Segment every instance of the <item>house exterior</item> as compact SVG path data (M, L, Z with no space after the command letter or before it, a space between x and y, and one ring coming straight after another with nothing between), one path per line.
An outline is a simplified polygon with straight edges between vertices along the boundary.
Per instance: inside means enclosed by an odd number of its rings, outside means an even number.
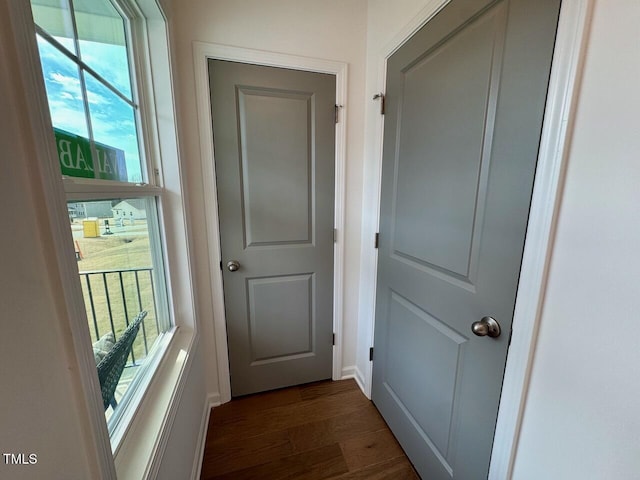
M75 219L89 218L93 217L98 218L110 218L112 215L112 208L111 201L94 201L92 202L78 202L68 203L67 206L70 218Z
M110 209L112 213L112 217L117 220L120 219L137 220L142 219L146 219L146 210L144 206L144 201L139 199L127 199L129 200L124 200L118 203Z
M85 211L84 204L82 203L67 204L67 208L70 220L78 219L87 218Z
M37 162L51 126L41 121L33 102L43 100L42 93L28 78L38 61L23 54L33 34L23 2L0 0L0 106L3 115L0 193L3 202L2 225L11 225L0 238L2 318L0 443L7 454L19 455L25 465L8 465L7 456L0 460L0 478L78 478L127 478L196 479L209 407L220 401L220 372L215 353L220 344L214 335L209 263L195 259L207 258L213 249L207 242L200 148L194 82L193 41L199 41L345 62L349 64L345 244L346 250L342 372L356 377L369 366L363 331L370 320L369 299L359 296L362 279L371 277L368 251L377 220L377 206L372 204L375 152L379 145L377 105L369 100L383 85L379 56L425 8L433 8L429 0L332 0L324 2L309 0L221 0L214 2L161 0L170 28L180 151L187 212L186 226L191 258L185 260L185 269L193 272L183 289L196 291L196 313L183 330L193 331L193 340L165 363L179 366L176 380L160 374L145 402L166 399L168 415L141 416L134 430L147 439L120 449L110 466L111 451L100 416L91 411L79 372L84 361L76 356L78 337L70 333L69 318L84 315L70 300L63 279L75 271L73 252L62 253L55 246L59 225L51 219L66 213L55 163ZM565 5L576 3L587 17L577 74L577 87L565 122L569 128L549 251L544 259L543 293L536 307L536 332L532 342L531 365L522 394L524 408L510 456L509 477L517 480L637 478L640 467L638 399L640 395L640 351L638 344L640 212L639 101L637 80L640 76L640 3L635 0L565 0ZM561 29L576 19L561 18Z

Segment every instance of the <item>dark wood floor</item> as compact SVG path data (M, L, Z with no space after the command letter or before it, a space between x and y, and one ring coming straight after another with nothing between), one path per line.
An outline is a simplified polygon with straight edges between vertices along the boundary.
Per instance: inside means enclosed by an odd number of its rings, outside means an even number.
M294 387L236 399L213 410L209 421L201 479L258 479L262 480L285 479L334 479L399 480L419 478L392 434L372 403L364 396L352 379L336 382L328 381Z

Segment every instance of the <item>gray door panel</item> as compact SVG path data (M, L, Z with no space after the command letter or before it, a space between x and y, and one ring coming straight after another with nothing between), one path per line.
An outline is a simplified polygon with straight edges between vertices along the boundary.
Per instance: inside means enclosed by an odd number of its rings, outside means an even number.
M236 396L332 377L332 349L334 176L334 133L335 77L330 75L222 61L210 60L209 67L222 257L224 264L235 259L241 264L238 271L223 270L232 393Z
M526 229L560 0L522 1L453 0L388 60L383 162L372 398L422 476L431 479L479 479L487 476ZM470 324L488 315L497 318L504 332L499 338L475 337Z

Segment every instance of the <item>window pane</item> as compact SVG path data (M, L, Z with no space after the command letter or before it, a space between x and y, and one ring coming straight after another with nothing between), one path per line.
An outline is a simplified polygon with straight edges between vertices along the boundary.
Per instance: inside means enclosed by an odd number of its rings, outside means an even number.
M125 25L124 20L108 0L94 0L90 2L74 1L74 7L79 39L81 59L107 81L124 95L131 100L131 85L129 65L126 44Z
M88 137L88 133L77 65L38 34L37 39L49 105L53 126L72 134ZM72 175L76 177L85 175Z
M94 140L109 148L120 150L124 156L124 162L126 166L126 181L133 182L143 182L136 123L135 113L133 108L87 72L85 78ZM104 167L101 171L100 178L111 178Z
M86 63L128 99L132 100L131 88L131 84L126 47L122 46L80 40L80 47L82 54L82 60Z
M32 11L35 23L49 34L54 37L72 53L76 53L71 15L68 0L31 0Z
M67 203L76 255L97 368L111 374L112 381L101 379L101 389L107 402L113 398L118 405L144 363L154 342L168 327L168 316L166 304L166 295L154 198L128 198L94 201L77 201ZM137 332L131 336L133 340L131 349L122 343L127 338L126 329L142 311L147 313ZM127 358L120 367L110 365L111 361L121 346ZM108 418L115 410L112 403L108 403L105 411ZM99 365L106 357L108 363ZM113 351L111 357L107 358L107 353Z

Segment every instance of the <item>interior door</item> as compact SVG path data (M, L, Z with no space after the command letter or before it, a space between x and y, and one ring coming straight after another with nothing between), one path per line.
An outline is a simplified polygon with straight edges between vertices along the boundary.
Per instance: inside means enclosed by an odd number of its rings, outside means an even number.
M539 143L560 0L453 0L388 59L383 159L372 398L421 475L426 479L479 479L487 476L510 332ZM501 327L501 335L491 338L491 321L483 317L493 317Z
M335 153L335 76L331 75L215 60L210 60L209 68L223 276L232 395L236 396L329 378L332 374L333 275L334 185Z

